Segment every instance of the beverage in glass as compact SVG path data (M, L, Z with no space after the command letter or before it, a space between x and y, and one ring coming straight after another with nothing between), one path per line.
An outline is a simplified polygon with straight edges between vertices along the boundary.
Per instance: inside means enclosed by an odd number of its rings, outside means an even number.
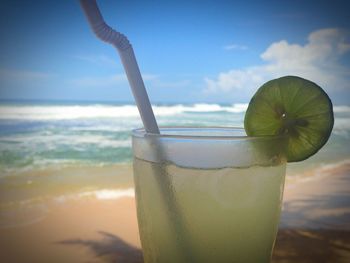
M161 262L269 262L277 232L281 208L286 162L282 152L284 141L283 137L274 136L258 137L247 137L243 129L227 128L199 128L170 127L161 129L161 134L148 134L142 129L133 130L134 173L138 219L141 242L146 263Z

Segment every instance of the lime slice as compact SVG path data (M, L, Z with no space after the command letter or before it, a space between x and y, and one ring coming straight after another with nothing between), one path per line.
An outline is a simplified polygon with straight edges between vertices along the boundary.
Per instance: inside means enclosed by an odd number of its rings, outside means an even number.
M330 99L323 89L316 84L308 80L299 77L291 76L285 76L268 82L261 86L251 100L247 109L244 122L246 133L250 136L278 135L285 134L287 140L286 157L289 163L304 160L316 153L327 141L331 133L334 122L332 103Z

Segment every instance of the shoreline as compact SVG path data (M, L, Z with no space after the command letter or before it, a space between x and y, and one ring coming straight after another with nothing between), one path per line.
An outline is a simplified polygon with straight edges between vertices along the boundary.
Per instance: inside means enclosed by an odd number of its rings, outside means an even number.
M300 183L304 183L310 181L316 181L325 177L330 176L334 173L333 172L343 168L349 165L350 165L350 158L345 158L347 159L342 159L335 162L327 163L318 163L318 167L308 167L308 169L304 169L300 172L292 172L287 170L286 179L286 183L290 188L295 186L299 184Z
M324 168L320 174L311 179L301 181L294 183L286 184L285 188L281 219L280 228L292 228L321 229L335 229L350 230L350 162L346 161L336 166L331 166Z
M136 255L140 248L136 216L135 201L133 197L126 197L118 200L95 200L91 199L70 201L52 209L43 220L32 224L18 227L4 228L0 229L0 258L5 262L97 262L103 262L111 257L111 250L120 249L121 253L128 251L133 247L135 252L128 256Z
M142 255L138 233L136 214L135 200L129 192L129 196L105 198L99 198L94 194L80 198L72 198L49 207L48 211L41 220L30 224L5 228L0 228L0 259L5 262L138 262L142 262ZM323 169L321 174L309 180L297 180L293 182L286 182L283 203L283 207L280 225L272 262L332 262L349 262L350 254L350 162L345 162L339 165L331 166ZM124 172L132 170L128 168Z
M45 218L43 214L34 218L30 218L27 222L23 222L16 223L16 220L11 220L11 226L6 226L4 219L6 220L6 212L15 213L16 210L20 211L19 216L25 219L25 213L29 214L30 210L34 210L33 214L41 205L44 215L56 207L72 201L87 200L115 200L125 197L134 197L134 189L132 164L124 163L119 164L98 166L79 166L57 167L46 169L28 171L4 178L0 178L0 222L0 228L9 227L14 227L34 223ZM350 159L346 159L335 163L327 164L322 164L318 167L306 170L302 173L290 175L286 174L286 179L283 200L283 207L284 213L282 214L280 227L285 228L292 227L301 225L296 224L297 217L293 211L300 208L302 201L297 198L300 194L306 200L312 198L320 198L320 194L316 194L325 190L324 187L317 187L320 180L322 185L331 185L331 183L327 183L331 176L335 176L350 174ZM337 208L339 214L350 212L350 202L348 202L349 207L343 208ZM6 183L10 183L11 188L15 187L16 191L10 190L8 195ZM304 223L303 226L316 228L317 224L309 223ZM346 192L346 184L340 184L341 191ZM25 196L27 192L36 194L33 196ZM12 199L18 195L22 196L22 199ZM19 186L15 184L20 180L23 185ZM305 222L310 222L313 220L305 220ZM306 216L307 212L306 210L303 215ZM313 219L310 215L307 219ZM310 194L315 195L310 198ZM324 216L326 216L325 211L323 211ZM51 182L52 178L55 182ZM333 208L333 213L336 213Z

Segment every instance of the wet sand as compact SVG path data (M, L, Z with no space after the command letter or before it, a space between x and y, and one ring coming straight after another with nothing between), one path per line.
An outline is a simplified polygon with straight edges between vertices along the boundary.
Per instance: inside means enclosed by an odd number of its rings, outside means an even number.
M286 185L280 227L277 238L272 261L277 263L288 262L308 263L319 262L350 262L350 163L346 163L337 167L330 167L318 172L317 177L311 177L306 181Z
M0 262L55 262L59 263L66 262L141 262L142 256L138 234L136 214L134 199L129 197L116 200L99 200L71 201L50 211L45 219L39 222L25 226L0 229Z
M142 255L138 233L134 197L125 197L115 200L100 200L91 198L86 200L73 200L56 206L48 212L47 216L41 221L28 225L0 229L0 262L98 262L142 262ZM285 190L283 210L280 227L276 243L272 262L350 262L350 164L345 163L341 166L324 169L320 175L304 182L287 183Z

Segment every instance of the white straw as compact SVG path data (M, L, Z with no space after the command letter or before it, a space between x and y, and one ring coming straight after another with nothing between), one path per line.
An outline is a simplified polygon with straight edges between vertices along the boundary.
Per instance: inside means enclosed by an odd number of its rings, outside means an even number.
M146 132L159 134L159 129L148 97L140 71L135 57L133 49L126 36L116 31L106 24L100 12L95 0L80 0L80 3L83 10L93 31L99 39L115 46L119 53L137 106Z
M118 50L130 85L138 108L145 128L146 132L159 134L159 129L154 116L153 112L136 60L132 47L126 37L108 26L104 21L95 0L80 0L81 5L86 15L92 29L97 36L102 40L115 46ZM171 183L168 176L161 176L166 173L164 170L166 166L152 166L152 168L160 188L167 210L165 214L169 216L169 221L173 225L174 231L181 240L178 244L180 250L185 256L185 262L194 262L190 247L191 247L191 239L188 235L187 227L181 213L177 203L175 193L172 188L168 188ZM164 157L165 153L160 145L157 154Z

